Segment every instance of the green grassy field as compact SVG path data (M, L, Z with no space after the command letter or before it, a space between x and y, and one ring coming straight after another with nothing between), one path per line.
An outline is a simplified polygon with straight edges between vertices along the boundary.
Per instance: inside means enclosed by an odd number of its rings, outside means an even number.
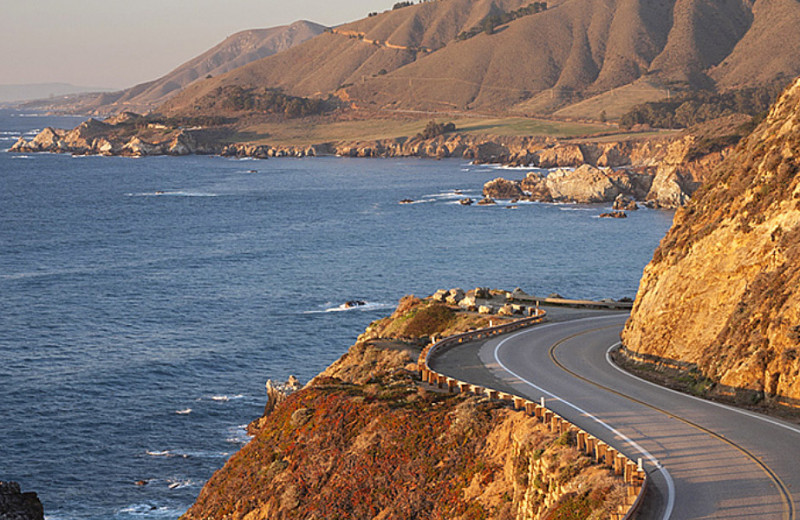
M430 118L415 120L375 119L352 121L324 121L292 120L281 122L255 124L243 127L231 138L235 142L247 142L283 146L303 146L327 142L350 141L364 141L414 136L423 129ZM609 127L604 125L548 121L540 119L519 117L503 118L456 118L438 117L437 121L454 121L459 133L474 135L517 136L548 136L565 138L609 132Z

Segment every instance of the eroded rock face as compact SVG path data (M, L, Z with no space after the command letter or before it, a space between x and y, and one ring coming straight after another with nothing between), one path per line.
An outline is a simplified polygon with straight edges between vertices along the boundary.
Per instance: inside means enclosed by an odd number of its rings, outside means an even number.
M676 214L675 223L645 270L631 318L623 333L624 344L636 355L650 356L651 361L665 366L674 360L686 370L694 368L713 384L707 392L751 403L800 405L800 262L800 80L781 97L764 123L712 172L691 203Z
M501 178L497 178L485 184L483 188L483 196L498 199L517 199L523 196L523 191L518 182L508 180Z
M43 507L36 493L32 492L22 493L19 484L15 482L6 482L0 481L0 520L44 520L44 516Z
M567 170L558 170L550 173L546 178L546 184L554 201L588 203L606 202L615 198L621 193L619 186L611 179L611 172L601 170L590 165L583 165L573 171Z

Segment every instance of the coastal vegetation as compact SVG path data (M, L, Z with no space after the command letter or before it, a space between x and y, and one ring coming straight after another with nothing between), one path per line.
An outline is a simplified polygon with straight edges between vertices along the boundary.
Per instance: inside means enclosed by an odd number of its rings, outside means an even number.
M489 14L477 25L467 30L463 31L456 36L456 40L467 40L481 33L493 34L496 28L506 24L521 17L545 11L548 7L547 2L534 2L528 5L512 11Z
M756 123L743 128L744 135L753 130L766 114L766 112L787 85L783 80L767 86L737 89L720 93L706 90L682 92L669 99L641 104L634 107L621 117L620 126L629 129L636 125L647 125L654 128L677 129L686 128L718 118L735 114L745 114L755 118Z

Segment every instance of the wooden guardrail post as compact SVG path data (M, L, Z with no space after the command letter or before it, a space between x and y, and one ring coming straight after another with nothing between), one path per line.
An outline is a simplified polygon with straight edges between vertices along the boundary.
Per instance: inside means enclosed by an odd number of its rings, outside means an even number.
M603 462L606 452L606 444L601 441L597 440L595 443L595 462L599 464L602 460Z
M548 426L548 427L552 432L552 428L551 421L554 414L550 410L546 409L545 408L543 415L543 420L544 424Z
M586 453L586 432L582 430L579 430L576 437L577 437L577 449L581 452Z
M534 417L536 416L536 404L530 401L525 400L525 413L531 416Z

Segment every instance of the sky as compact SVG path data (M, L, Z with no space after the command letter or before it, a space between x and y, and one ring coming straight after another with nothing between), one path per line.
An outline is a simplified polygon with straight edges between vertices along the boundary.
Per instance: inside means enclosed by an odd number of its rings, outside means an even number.
M240 30L284 25L303 19L330 26L365 17L369 12L390 9L396 0L26 0L0 0L0 84L20 84L62 82L92 87L124 88L159 77Z

